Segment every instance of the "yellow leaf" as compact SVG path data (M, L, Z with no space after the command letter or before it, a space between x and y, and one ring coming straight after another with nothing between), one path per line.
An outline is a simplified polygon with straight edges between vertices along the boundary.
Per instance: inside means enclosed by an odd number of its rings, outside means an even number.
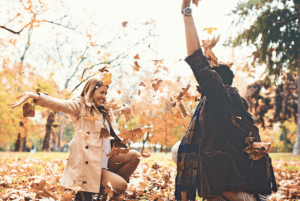
M203 31L207 31L207 33L211 35L211 33L215 30L217 30L217 28L210 27L208 28L204 28Z
M102 75L102 79L100 80L102 80L104 85L110 85L111 84L111 80L112 74L110 73L105 73L103 74Z

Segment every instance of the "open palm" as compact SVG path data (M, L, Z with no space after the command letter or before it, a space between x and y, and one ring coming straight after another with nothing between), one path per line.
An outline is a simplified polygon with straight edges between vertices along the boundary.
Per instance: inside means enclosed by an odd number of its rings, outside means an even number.
M29 92L24 92L18 96L17 95L17 99L21 99L16 102L12 104L12 108L14 108L20 105L25 102L30 98L31 98L31 93Z

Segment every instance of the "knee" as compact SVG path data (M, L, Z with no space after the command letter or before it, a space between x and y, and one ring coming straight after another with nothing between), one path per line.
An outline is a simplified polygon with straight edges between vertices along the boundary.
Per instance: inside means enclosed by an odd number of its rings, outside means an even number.
M131 150L127 153L131 156L130 157L132 160L136 158L139 159L141 157L140 153L135 150Z
M125 193L125 192L127 188L127 183L123 178L122 181L118 182L118 186L113 190L117 190L115 191L119 194L121 194Z

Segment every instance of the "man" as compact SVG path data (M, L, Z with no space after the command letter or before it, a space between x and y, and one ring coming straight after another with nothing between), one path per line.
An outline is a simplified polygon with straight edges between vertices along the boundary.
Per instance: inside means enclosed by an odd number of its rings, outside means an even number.
M189 127L178 148L176 185L175 190L175 196L176 200L195 200L196 194L196 190L199 196L211 201L224 200L260 200L259 194L266 195L271 194L271 182L273 186L272 190L277 191L274 175L269 156L265 153L257 157L253 155L255 151L252 143L260 144L260 139L257 128L253 124L253 119L251 114L247 111L248 107L246 100L241 97L237 89L231 86L234 77L232 72L228 66L223 64L219 64L214 61L214 55L210 58L210 62L216 66L212 68L206 58L203 54L193 20L190 7L191 0L183 0L182 7L185 29L187 52L188 56L185 60L190 66L199 85L199 89L203 97L196 109ZM251 153L249 154L244 151L247 146ZM258 153L265 152L262 148Z

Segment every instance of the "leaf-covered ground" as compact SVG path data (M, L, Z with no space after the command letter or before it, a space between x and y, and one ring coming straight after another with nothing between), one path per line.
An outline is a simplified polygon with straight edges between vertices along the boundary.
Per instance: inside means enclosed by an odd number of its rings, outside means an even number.
M74 200L75 194L74 190L66 189L60 187L59 182L64 169L64 161L69 154L63 153L6 153L2 152L0 155L0 200L62 200L69 201ZM143 158L135 173L132 176L126 192L124 200L175 200L173 195L174 189L174 181L176 173L176 165L172 160L170 154L158 153L160 154L152 154L150 158ZM290 154L270 154L273 160L273 164L278 185L279 190L276 194L272 194L269 200L300 200L300 156L294 156Z

